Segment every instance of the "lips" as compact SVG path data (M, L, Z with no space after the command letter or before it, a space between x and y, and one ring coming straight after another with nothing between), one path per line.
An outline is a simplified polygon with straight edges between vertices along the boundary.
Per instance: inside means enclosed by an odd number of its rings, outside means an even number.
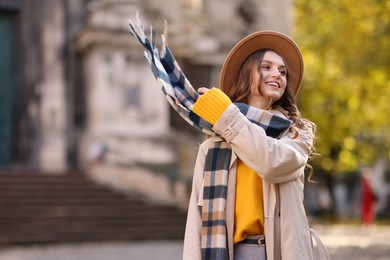
M266 82L266 84L272 87L276 88L280 88L280 86L279 82L273 81L268 81L270 82Z

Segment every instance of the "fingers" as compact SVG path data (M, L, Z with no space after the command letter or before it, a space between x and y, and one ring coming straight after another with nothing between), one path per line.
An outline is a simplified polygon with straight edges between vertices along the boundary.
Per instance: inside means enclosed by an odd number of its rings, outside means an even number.
M197 92L201 94L204 94L211 89L208 88L202 87L198 89Z

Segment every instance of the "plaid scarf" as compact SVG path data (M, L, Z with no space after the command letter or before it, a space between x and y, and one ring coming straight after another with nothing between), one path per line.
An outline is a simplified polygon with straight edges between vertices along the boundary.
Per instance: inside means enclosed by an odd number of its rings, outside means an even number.
M232 150L229 144L222 140L213 144L215 145L209 149L206 155L206 162L204 168L203 198L202 217L202 236L201 241L202 259L213 260L228 259L226 228L226 209L227 187L228 176ZM130 30L131 34L143 45L146 50L144 54L159 85L167 100L180 116L191 125L206 134L212 136L218 135L212 129L212 125L192 112L193 105L198 100L199 94L194 89L180 68L175 59L167 44L167 24L165 21L165 26L164 35L162 35L162 43L161 52L158 51L155 44L155 32L152 27L150 30L150 40L146 36L137 12L137 17L135 22L129 20ZM243 103L234 103L239 109L251 122L260 126L266 131L267 136L277 138L283 132L290 127L291 121L286 119L272 114L271 112L258 109Z

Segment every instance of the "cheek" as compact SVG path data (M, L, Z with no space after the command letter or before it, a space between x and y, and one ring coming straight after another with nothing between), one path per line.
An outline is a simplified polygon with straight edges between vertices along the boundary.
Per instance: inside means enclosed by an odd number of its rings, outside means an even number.
M283 77L282 84L283 89L286 89L287 85L287 80L288 79L284 78Z

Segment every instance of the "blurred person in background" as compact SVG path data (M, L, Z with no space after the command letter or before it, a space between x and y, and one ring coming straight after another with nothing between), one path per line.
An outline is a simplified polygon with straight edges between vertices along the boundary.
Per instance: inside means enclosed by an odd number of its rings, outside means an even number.
M366 167L362 170L361 185L361 215L362 223L364 226L368 226L373 222L375 215L375 206L376 196L374 190L372 186L371 177L371 169L367 167Z

